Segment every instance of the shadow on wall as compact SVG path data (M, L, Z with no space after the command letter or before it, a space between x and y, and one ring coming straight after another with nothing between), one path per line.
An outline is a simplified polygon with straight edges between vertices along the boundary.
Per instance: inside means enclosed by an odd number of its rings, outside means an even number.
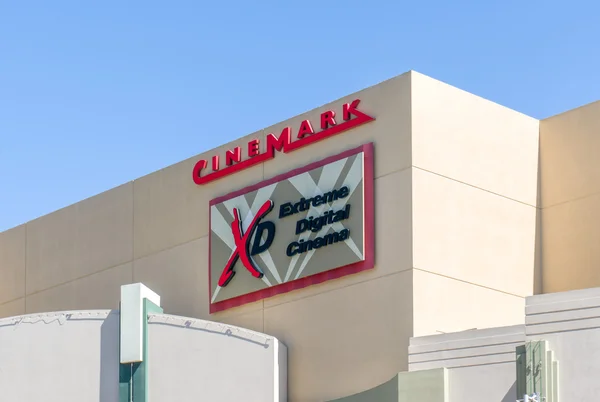
M100 359L100 389L99 402L119 402L119 314L118 310L112 310L101 326Z
M453 402L454 398L449 401L447 392L451 392L453 384L445 381L442 376L446 369L433 369L420 371L400 373L387 382L369 390L353 395L330 401L331 402L402 402L406 401L427 402ZM501 400L491 398L491 400L502 402L515 402L517 398L516 380ZM469 394L468 390L461 389L454 392L463 395ZM399 381L399 377L404 377L405 381ZM485 396L481 400L488 401Z
M337 399L329 401L330 402L399 402L399 393L398 374L391 379L386 382L375 387L357 394Z
M515 381L507 393L503 398L501 402L515 402L516 399L518 399L516 381Z

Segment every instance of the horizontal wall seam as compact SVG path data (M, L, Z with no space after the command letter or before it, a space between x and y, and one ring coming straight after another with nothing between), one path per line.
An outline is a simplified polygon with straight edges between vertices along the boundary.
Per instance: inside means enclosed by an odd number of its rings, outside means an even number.
M210 237L209 236L208 234L202 236L193 238L193 239L174 245L168 247L145 255L134 258L132 261L133 262L157 255L158 254L163 252L172 250L178 247L186 245L192 242L206 238Z
M13 299L0 303L0 307L1 307L7 304L12 303L19 300L27 298L25 297L27 296L23 296Z
M529 206L536 209L541 209L540 207L533 205L527 203L507 196L482 188L466 182L461 181L457 179L447 176L413 165L412 167L416 169L436 175L470 187L492 194L511 201L517 202L524 205Z
M591 330L600 329L600 326L596 325L595 326L585 327L581 327L570 329L562 329L547 331L543 331L543 330L539 332L531 331L527 331L526 336L536 336L553 334L564 333L580 331L585 330Z
M476 367L479 366L486 366L511 363L515 364L516 358L513 357L512 359L504 361L496 362L480 363L463 365L447 366L442 366L447 369L458 368ZM409 365L409 371L412 371L416 369L422 369L418 367L410 367L411 366L417 366L422 363L410 363ZM437 367L437 366L433 368L443 368L441 367Z
M574 307L570 308L562 307L564 308L559 307L542 311L531 313L526 312L526 317L531 317L549 314L568 312L582 311L596 309L600 308L600 302L599 304L586 307Z
M504 294L516 297L522 299L524 299L530 296L521 296L508 292L493 288L483 285L478 284L464 280L452 277L438 273L430 271L416 267L413 267L414 270L416 270L428 273L449 279L468 284L489 290L495 291Z
M409 356L445 352L456 351L470 349L476 349L480 348L498 346L502 346L517 345L523 343L519 341L511 341L513 342L508 342L492 343L480 345L449 348L442 348L429 351L419 352L421 351L410 352L410 346L409 349ZM523 337L524 339L524 334Z
M591 317L585 317L568 319L550 320L536 323L532 323L528 322L526 317L526 327L532 327L556 323L562 323L573 322L590 320L594 320L600 318L600 313L599 315Z
M242 309L240 311L236 311L235 308L228 309L213 313L208 316L213 322L217 322L224 323L223 321L225 320L237 318L245 315L259 312L264 310L264 302L265 298L251 303L238 306ZM174 312L170 312L169 315L181 315L180 313ZM252 305L252 308L247 308Z
M373 176L374 181L397 173L403 172L412 168L413 167L412 165L408 165L408 166L403 167L392 171L387 173L382 174L378 176Z
M287 301L283 301L283 302L264 307L265 311L269 309L277 307L285 304L294 302L325 294L331 292L362 284L381 279L408 272L414 269L412 267L407 269L390 273L379 276L361 281L352 283L344 286L338 287L332 289L321 291L321 292ZM335 283L335 281L330 281L328 282ZM368 270L364 272L369 272ZM268 299L263 300L269 300Z
M564 201L559 202L551 205L540 207L544 210L559 206L573 202L576 202L588 198L599 195L600 191L584 195L570 200Z
M440 361L445 361L467 359L474 359L492 356L510 355L513 359L515 351L511 350L506 351L493 353L481 354L477 354L465 356L445 356L441 358L432 359L428 360L421 360L417 361L415 360L411 360L409 355L409 363L424 363Z
M68 281L45 288L25 295L25 298L31 296L38 294L42 292L56 288L60 286L64 285L83 279L90 277L94 275L99 274L114 268L130 263L132 263L132 271L133 269L133 261L129 260L129 261L122 262L117 264L93 273L88 274Z
M114 265L96 272L54 285L12 300L0 304L0 306L24 298L38 294L42 292L56 288L60 286L96 275L128 263L132 264L133 277L135 283L135 262L142 259L152 256L156 254L174 249L174 248L186 245L194 241L209 237L207 235L200 237L191 240L162 250L148 255ZM408 271L414 268L409 268L401 271L394 272L380 276L351 284L339 288L331 289L332 290L340 289L357 284L369 282L370 280L377 279ZM300 300L306 298L313 296L313 295L308 296L293 300L292 301ZM287 303L289 302L283 302L279 304L271 306L269 307L274 307L278 305ZM322 293L330 292L330 290L327 291Z
M210 234L210 227L209 232L201 236L195 237L191 239L178 244L156 250L149 253L136 256L134 255L133 261L152 256L157 254L189 243L200 239L207 238ZM374 177L374 181L388 176L408 170L412 168L410 165L393 171ZM263 181L265 180L264 175L264 163L262 164L263 168ZM135 229L133 235L135 242ZM240 186L241 189L244 186ZM134 245L132 245L133 250ZM134 214L135 216L135 209Z

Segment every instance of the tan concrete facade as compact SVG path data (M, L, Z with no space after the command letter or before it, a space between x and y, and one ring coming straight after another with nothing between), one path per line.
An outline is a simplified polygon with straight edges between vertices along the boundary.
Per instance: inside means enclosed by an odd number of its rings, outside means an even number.
M542 238L543 286L544 293L556 292L600 286L600 272L598 268L600 261L600 228L597 224L600 214L600 102L597 102L554 116L541 122L540 129L541 140L540 145L541 154L540 173L541 178Z
M594 203L600 168L590 147L600 124L599 103L541 122L415 72L407 73L128 183L0 234L0 317L45 311L116 308L120 285L141 281L160 295L165 313L229 323L275 336L288 347L288 393L290 401L322 401L351 395L381 384L408 367L407 349L410 337L523 323L524 298L540 292L576 288L600 278L593 270L596 252L591 245L600 233L590 218L598 213ZM208 257L209 203L211 199L369 142L374 142L375 269L297 290L209 315ZM195 185L190 174L197 160L206 159L258 137L264 153L266 135L309 119L316 123L324 110L340 108L358 97L361 110L377 120L288 154L277 154L274 159L202 186ZM581 227L572 227L572 212L581 215ZM574 180L580 169L586 177ZM540 170L541 165L541 198L538 194ZM560 168L560 163L573 165L568 169Z
M533 294L535 286L535 262L539 123L534 119L419 74L412 74L412 187L414 336L474 328L520 323L524 297Z

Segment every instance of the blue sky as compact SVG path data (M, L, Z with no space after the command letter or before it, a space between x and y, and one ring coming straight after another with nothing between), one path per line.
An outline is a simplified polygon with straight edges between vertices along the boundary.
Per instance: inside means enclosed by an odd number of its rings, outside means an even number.
M540 119L600 99L599 3L591 1L381 1L173 1L82 2L83 1L0 1L0 231L5 230L345 95L412 69Z

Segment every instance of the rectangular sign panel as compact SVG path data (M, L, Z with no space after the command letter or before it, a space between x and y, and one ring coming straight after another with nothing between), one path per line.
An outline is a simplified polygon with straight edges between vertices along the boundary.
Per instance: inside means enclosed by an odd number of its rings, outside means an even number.
M210 311L215 312L278 294L364 270L373 268L373 144L367 144L214 200L210 202L210 248L209 261Z

